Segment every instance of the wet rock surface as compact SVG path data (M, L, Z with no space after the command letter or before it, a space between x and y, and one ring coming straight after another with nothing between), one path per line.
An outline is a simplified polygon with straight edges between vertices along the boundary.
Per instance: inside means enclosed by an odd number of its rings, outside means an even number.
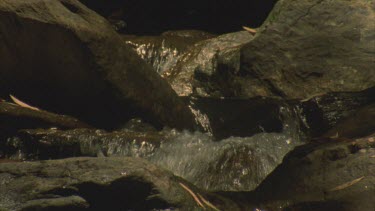
M129 48L112 28L107 21L75 0L47 1L27 1L23 0L0 2L0 14L1 18L0 27L1 36L0 43L0 67L0 96L4 98L11 93L38 107L59 113L69 114L80 118L95 126L107 128L115 128L135 116L140 116L159 127L167 125L182 129L194 129L195 125L191 114L187 107L179 100L174 92L166 82Z
M359 91L374 86L375 78L373 71L375 49L373 23L375 19L372 1L361 0L343 1L322 0L302 1L280 0L275 6L273 10L253 40L241 49L241 70L244 80L248 79L243 89L250 89L249 95L276 96L305 99L320 93L343 91Z
M221 209L239 210L234 203L219 196L211 194L209 195L170 173L155 166L142 159L130 158L69 158L71 159L35 162L0 164L0 177L2 181L0 192L0 209L5 210L100 210L109 208L113 210L126 210L177 209L197 209L202 208L194 199L187 189L208 201L208 197L213 198L212 202ZM205 202L203 207L208 207Z
M181 30L179 31L169 31L165 32L159 36L144 36L124 35L122 36L124 40L128 45L132 46L140 57L153 66L153 67L159 74L163 74L165 72L169 72L171 68L173 68L179 60L182 55L192 46L196 43L202 40L208 39L214 37L215 35L201 31L193 30Z
M164 78L166 78L178 95L185 96L216 97L241 97L239 87L234 78L239 71L240 57L240 46L252 40L253 36L248 32L242 31L223 35L197 43L192 47L185 54L181 56L179 60L173 68L163 74Z

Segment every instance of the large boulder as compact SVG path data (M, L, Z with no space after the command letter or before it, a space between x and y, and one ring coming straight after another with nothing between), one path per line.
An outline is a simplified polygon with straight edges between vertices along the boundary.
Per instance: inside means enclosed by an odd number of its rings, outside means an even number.
M5 0L0 2L0 97L5 97L10 94L14 94L29 103L48 110L71 115L78 117L96 126L108 128L116 127L124 123L132 116L140 116L144 118L158 126L166 125L171 127L193 129L195 125L194 119L191 113L166 82L130 48L123 41L106 20L77 1L73 0L60 0L56 1L38 0Z
M159 168L142 159L128 158L70 158L72 159L18 163L0 163L0 210L7 210L122 210L160 210L173 209L192 210L203 209L240 210L234 202L213 194L208 194L169 172Z
M364 210L369 211L375 209L375 169L375 144L374 134L366 137L353 140L341 139L332 140L328 139L321 139L312 143L298 147L287 155L281 165L259 186L256 188L254 196L269 210L279 210L283 208L296 211L309 210L323 211L324 210Z
M279 0L254 39L243 47L241 54L241 75L249 81L243 85L243 89L250 89L249 95L276 96L291 98L305 98L331 91L359 91L375 85L374 63L375 53L374 25L375 19L374 2L365 0L350 0L346 1L326 0L303 0L299 1L289 0Z

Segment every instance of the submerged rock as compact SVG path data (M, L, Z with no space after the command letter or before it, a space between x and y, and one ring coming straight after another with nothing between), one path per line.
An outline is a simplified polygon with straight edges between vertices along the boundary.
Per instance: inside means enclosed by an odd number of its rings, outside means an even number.
M375 192L375 134L367 137L354 140L339 139L335 140L323 139L298 147L287 155L281 165L258 187L253 195L247 197L259 200L267 210L280 210L282 207L285 210L314 210L318 211L327 210L341 210L345 211L358 210L374 210Z
M124 123L134 116L139 116L159 127L167 125L174 128L185 129L195 129L195 124L192 114L166 82L129 47L125 43L106 20L87 8L76 0L39 1L33 0L5 0L0 2L0 66L0 97L5 97L11 93L38 107L51 111L75 116L97 127L114 128Z
M181 209L185 210L202 209L210 209L210 205L220 210L239 210L235 203L217 195L205 193L182 179L175 176L169 172L161 169L143 159L127 158L72 158L70 159L35 162L13 163L0 163L0 177L1 181L0 196L0 210L7 210L132 210L152 210ZM192 193L197 197L201 205L193 198Z
M275 96L304 99L314 95L328 92L349 91L360 91L375 85L374 63L375 53L375 32L373 23L375 22L374 2L365 0L338 1L316 0L302 0L298 1L288 0L279 0L273 10L253 40L244 46L241 51L241 65L240 72L245 82L242 88L248 90L248 95Z

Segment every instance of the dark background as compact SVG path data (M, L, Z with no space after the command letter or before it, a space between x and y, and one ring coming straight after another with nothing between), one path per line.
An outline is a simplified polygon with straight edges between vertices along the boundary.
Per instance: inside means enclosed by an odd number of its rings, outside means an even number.
M170 0L80 0L85 4L105 17L124 20L127 24L127 28L122 32L130 34L159 34L164 31L173 30L195 29L209 32L219 34L241 30L242 26L257 27L261 25L268 15L277 0L192 0L188 1Z

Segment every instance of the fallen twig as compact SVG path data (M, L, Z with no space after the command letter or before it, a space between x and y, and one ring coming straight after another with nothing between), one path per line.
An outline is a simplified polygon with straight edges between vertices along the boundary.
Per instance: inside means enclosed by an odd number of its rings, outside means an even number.
M208 206L214 210L216 211L220 211L218 208L211 203L198 193L199 194L197 194L200 199Z
M182 187L191 195L198 205L204 209L205 209L205 207L193 191L183 184L181 183L179 183L181 187Z
M247 31L254 35L258 32L256 30L249 27L243 26L242 28Z
M13 102L18 105L22 107L28 108L34 110L40 111L40 109L29 105L23 102L12 95L9 95Z
M365 176L358 178L354 180L343 184L329 190L330 191L335 191L344 189L353 185L357 183L363 179L364 177Z

